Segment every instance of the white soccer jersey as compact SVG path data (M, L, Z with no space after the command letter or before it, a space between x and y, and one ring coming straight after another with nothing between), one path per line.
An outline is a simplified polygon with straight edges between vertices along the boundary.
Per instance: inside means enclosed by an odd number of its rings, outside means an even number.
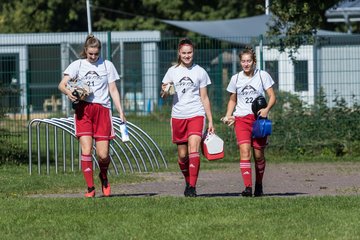
M86 98L85 102L98 103L105 107L110 108L111 107L109 91L108 84L115 81L119 79L119 76L116 69L112 62L99 58L97 62L91 63L85 59L79 59L73 62L65 69L64 74L68 75L73 79L77 78L91 88L92 93Z
M261 71L257 68L254 73L254 76L250 78L245 75L242 71L232 76L229 84L226 90L231 93L237 93L237 101L235 110L233 114L235 116L245 116L249 114L253 114L251 106L254 99L261 95L265 97L265 91L269 88L273 86L274 82L270 75L265 71Z
M177 66L173 66L169 68L162 81L164 83L173 82L176 92L173 97L172 117L181 119L188 118L196 116L205 116L205 111L202 103L200 97L200 88L208 87L206 86L212 83L207 73L203 68L196 64L193 64L192 67L188 68L181 65Z

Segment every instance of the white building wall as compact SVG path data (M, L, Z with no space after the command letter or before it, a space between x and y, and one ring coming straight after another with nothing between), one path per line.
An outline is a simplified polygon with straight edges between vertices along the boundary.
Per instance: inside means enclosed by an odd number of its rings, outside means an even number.
M342 45L340 46L328 46L320 48L318 56L319 60L319 81L327 97L329 107L336 105L333 101L336 97L343 97L350 108L356 101L360 101L359 95L360 91L360 45Z
M278 89L282 91L286 91L299 96L305 103L312 104L314 103L314 92L315 88L314 73L313 46L303 46L299 48L298 53L294 55L297 60L304 60L308 61L308 91L295 91L295 83L294 64L290 58L289 58L287 53L281 53L276 49L271 49L265 46L263 49L263 61L278 61L279 84ZM258 67L260 67L260 63L258 60ZM259 56L259 48L258 52L257 56Z
M40 45L59 44L61 53L61 71L63 71L69 63L69 58L70 44L83 44L88 33L80 32L68 32L66 33L35 33L13 34L0 34L0 53L19 53L19 72L20 70L19 82L23 87L20 98L20 102L21 106L27 106L27 92L25 87L27 83L26 72L28 69L28 61L27 46L31 44ZM124 63L123 54L123 42L138 42L142 43L143 71L143 92L139 94L152 102L150 110L144 108L148 105L143 104L142 111L153 111L152 105L157 102L158 94L157 92L158 86L157 82L158 56L157 42L161 41L161 35L159 31L130 31L128 32L111 32L111 42L120 42L120 64ZM94 35L104 44L108 44L108 32L94 32ZM63 112L69 113L71 109L70 104L66 96L62 95L62 108ZM124 97L123 77L121 80L121 97ZM120 67L120 74L123 75L123 64ZM105 53L107 49L104 46L102 50ZM59 77L59 82L62 77L62 73Z

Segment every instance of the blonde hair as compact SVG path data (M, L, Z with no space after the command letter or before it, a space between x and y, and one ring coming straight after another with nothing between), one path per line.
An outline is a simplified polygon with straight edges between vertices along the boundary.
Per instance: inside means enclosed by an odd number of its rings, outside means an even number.
M88 48L99 48L97 49L101 50L101 44L100 40L93 35L94 34L89 34L86 39L84 45L83 49L80 54L81 59L82 58L86 58L87 57L86 52Z

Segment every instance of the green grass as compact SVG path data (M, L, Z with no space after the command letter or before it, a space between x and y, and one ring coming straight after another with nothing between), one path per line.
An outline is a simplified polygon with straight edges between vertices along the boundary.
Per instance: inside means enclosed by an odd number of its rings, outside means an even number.
M287 197L241 198L226 197L212 198L203 197L194 199L181 197L135 197L117 196L109 198L97 198L93 199L75 198L35 197L31 194L60 193L77 193L83 191L84 183L81 173L41 175L36 174L28 175L27 166L3 165L0 168L0 239L359 239L360 233L358 222L360 196ZM112 176L111 181L114 184L131 183L150 180L148 174L129 174L127 175ZM213 169L215 165L210 162L204 162L203 169ZM175 164L170 164L169 171L177 171ZM218 163L216 168L223 167L227 163Z
M152 197L144 198L120 197L87 199L45 198L31 198L21 197L16 198L0 197L0 203L1 218L0 223L1 239L358 239L360 232L358 225L358 218L360 211L358 205L359 197L311 197L246 199L242 198L199 198L195 199L168 197Z
M56 174L53 172L48 175L45 172L39 175L37 172L33 172L32 175L29 174L27 166L23 165L18 166L14 165L0 165L0 196L13 197L19 197L32 194L57 193L76 193L84 191L84 180L81 172L67 173L62 173ZM111 175L111 180L114 184L127 183L133 183L150 180L152 179L145 174L122 174L118 175ZM94 173L95 177L98 173L98 168Z

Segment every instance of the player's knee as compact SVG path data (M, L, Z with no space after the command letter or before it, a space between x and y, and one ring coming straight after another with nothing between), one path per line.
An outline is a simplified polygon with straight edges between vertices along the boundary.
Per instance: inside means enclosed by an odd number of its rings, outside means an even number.
M178 159L179 162L184 163L188 161L188 156L184 156L180 157L180 155Z
M251 152L247 150L240 150L240 153L241 159L250 159L251 157Z
M98 152L97 154L99 161L106 162L108 161L109 157L108 153L105 151L103 152Z
M265 161L265 160L264 156L255 156L254 159L256 162L261 162Z
M82 154L87 155L91 155L92 149L92 148L83 147L81 150Z

